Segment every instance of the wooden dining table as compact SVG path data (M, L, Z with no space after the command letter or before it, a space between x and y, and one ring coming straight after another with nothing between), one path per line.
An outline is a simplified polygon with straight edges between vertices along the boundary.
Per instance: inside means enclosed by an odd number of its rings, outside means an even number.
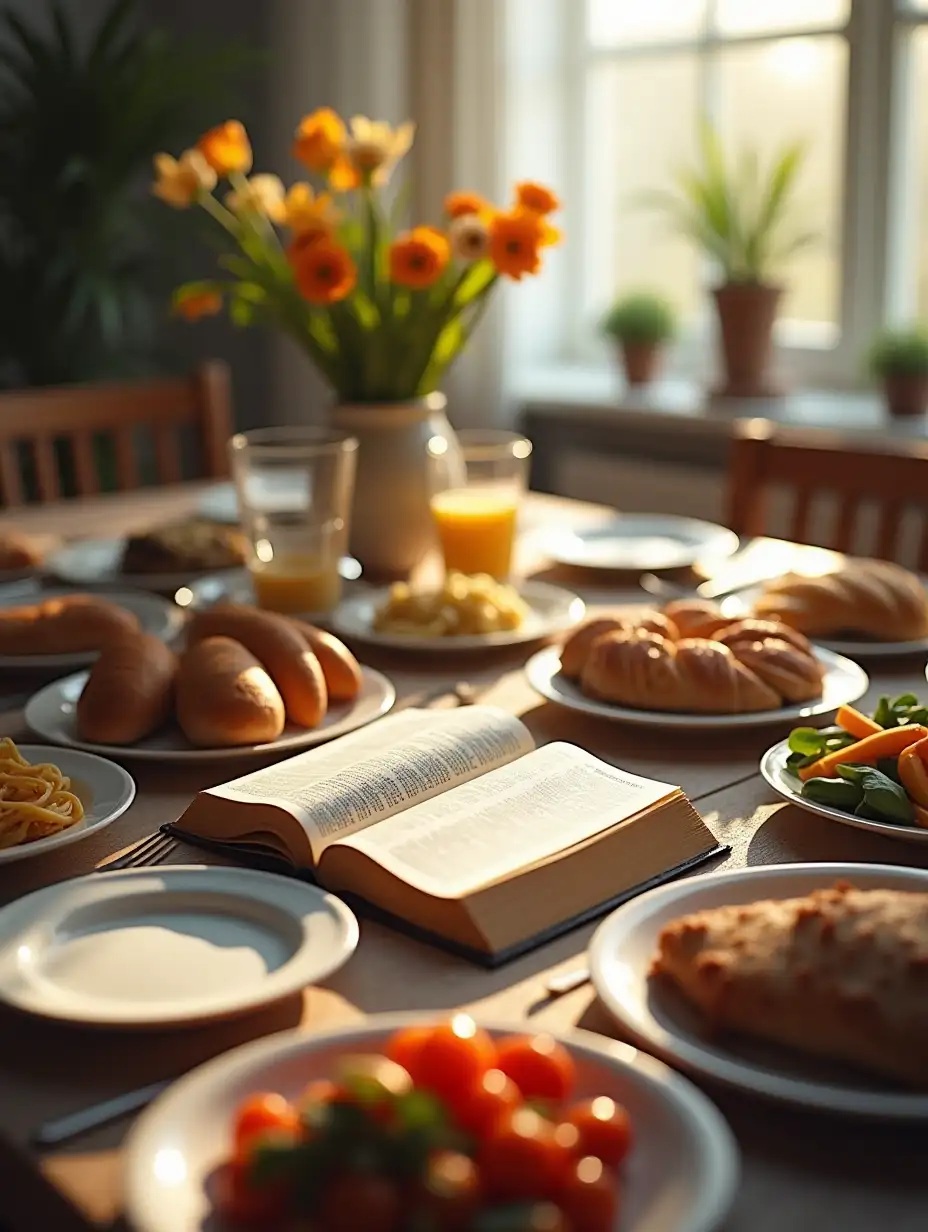
M586 925L495 971L484 970L362 919L360 945L349 963L323 984L247 1018L186 1030L125 1033L74 1028L0 1009L0 1231L5 1232L85 1232L89 1229L122 1229L122 1178L127 1119L43 1155L29 1149L30 1134L43 1122L149 1083L181 1075L208 1058L267 1033L298 1027L308 1031L357 1023L373 1013L407 1011L444 1015L463 1007L482 1018L565 1032L578 1028L619 1037L619 1032L588 983L559 998L547 991L549 977L582 968L594 925ZM832 822L778 801L757 772L761 752L785 733L778 725L739 732L693 732L636 727L587 717L542 701L522 674L526 648L464 654L386 654L358 648L364 660L390 674L400 705L447 704L440 693L465 680L488 702L520 715L539 743L564 738L631 772L680 784L729 853L709 867L720 869L803 861L848 861L928 867L928 845L893 841ZM730 1121L742 1153L742 1175L733 1210L723 1227L729 1232L921 1232L928 1228L928 1126L881 1123L816 1113L700 1083ZM197 791L230 776L221 766L185 767L127 761L140 789L131 810L111 828L56 852L0 866L0 907L35 889L82 874L180 814ZM0 516L0 526L67 538L120 535L196 511L204 485L185 486L22 510ZM571 587L594 606L641 596L634 578L567 572L544 559L543 528L584 526L606 517L606 510L577 502L529 494L525 504L520 566L530 575ZM881 693L927 692L924 657L869 663L871 686L863 705L874 704ZM1 734L26 738L22 712L4 704L2 695L21 691L23 680L0 675ZM218 862L180 844L170 859L176 863Z

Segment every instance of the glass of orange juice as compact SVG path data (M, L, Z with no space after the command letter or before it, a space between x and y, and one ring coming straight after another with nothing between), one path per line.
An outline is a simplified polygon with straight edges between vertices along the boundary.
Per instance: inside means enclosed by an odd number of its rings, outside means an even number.
M236 434L229 443L232 474L237 492L240 520L251 545L249 566L258 607L288 614L328 612L340 602L342 582L341 563L346 552L358 446L357 438L317 428L267 428Z
M433 493L431 508L447 570L469 574L486 573L501 581L507 580L512 572L518 508L527 480L528 464L532 448L530 440L518 434L502 431L466 430L458 434L466 472L465 487L455 486Z

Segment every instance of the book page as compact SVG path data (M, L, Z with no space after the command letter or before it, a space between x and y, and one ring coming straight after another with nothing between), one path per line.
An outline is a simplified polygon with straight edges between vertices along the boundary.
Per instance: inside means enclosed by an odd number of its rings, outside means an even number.
M401 879L435 896L457 898L567 849L631 817L677 791L672 785L642 778L617 769L577 747L564 743L553 743L436 799L420 804L370 830L352 836L341 845L360 850Z
M287 810L303 825L309 837L315 861L330 844L515 759L534 748L531 736L519 719L495 707L469 706L451 710L406 710L327 744L211 789L209 794L230 800L261 801Z

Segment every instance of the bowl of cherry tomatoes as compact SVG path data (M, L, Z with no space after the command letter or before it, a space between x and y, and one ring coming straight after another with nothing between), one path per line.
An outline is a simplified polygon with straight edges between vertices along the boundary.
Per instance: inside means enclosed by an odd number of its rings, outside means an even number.
M363 1027L327 1033L290 1032L244 1046L203 1066L170 1088L141 1118L129 1138L127 1164L127 1211L138 1232L438 1232L712 1232L731 1205L737 1178L737 1154L729 1129L712 1104L690 1084L660 1063L622 1044L580 1031L564 1037L482 1025L460 1013L449 1019L425 1023L407 1018L373 1019Z

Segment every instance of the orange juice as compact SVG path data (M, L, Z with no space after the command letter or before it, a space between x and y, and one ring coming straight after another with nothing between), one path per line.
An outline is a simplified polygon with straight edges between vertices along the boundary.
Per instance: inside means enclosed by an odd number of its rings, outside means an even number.
M491 488L462 488L442 492L432 498L431 507L438 533L447 570L469 574L486 573L499 580L507 579L511 570L517 508L516 496L509 488L495 491Z
M308 613L332 610L341 598L341 579L336 561L325 561L311 554L289 553L276 556L268 563L253 562L251 576L258 606L264 609L286 614Z

